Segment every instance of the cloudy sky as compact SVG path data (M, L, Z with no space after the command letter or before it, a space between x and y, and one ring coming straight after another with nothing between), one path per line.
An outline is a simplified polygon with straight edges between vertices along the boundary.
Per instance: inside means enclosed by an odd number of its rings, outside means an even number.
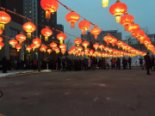
M109 12L109 7L107 8L102 8L101 4L101 0L60 0L61 2L84 17L88 20L96 24L103 30L113 30L117 29L123 33L124 40L125 38L129 34L124 31L123 27L116 23L114 18ZM139 25L150 33L155 33L155 0L120 0L128 5L128 13L133 14L131 15L135 16L135 23L139 24ZM71 29L69 24L66 22L65 17L65 16L69 11L60 5L59 7L58 14L58 23L63 24L66 32L73 34L76 36L80 36L80 30L78 29L78 25L76 25L75 29ZM110 5L112 5L117 0L109 0L110 2L109 6ZM70 39L74 39L75 38L69 37Z

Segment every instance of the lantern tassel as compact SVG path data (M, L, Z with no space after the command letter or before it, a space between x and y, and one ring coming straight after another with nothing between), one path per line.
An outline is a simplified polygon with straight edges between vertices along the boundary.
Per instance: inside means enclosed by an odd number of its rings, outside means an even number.
M4 24L0 23L0 30L4 30L5 26Z
M51 17L51 12L47 10L45 13L46 20L47 18L49 20Z

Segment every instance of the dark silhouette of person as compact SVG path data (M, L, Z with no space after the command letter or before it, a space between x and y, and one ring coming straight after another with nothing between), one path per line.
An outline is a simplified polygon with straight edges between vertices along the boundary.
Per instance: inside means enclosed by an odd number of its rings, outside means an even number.
M3 73L7 73L8 65L7 59L4 57L2 59L2 71Z
M130 70L131 68L132 60L130 56L128 59L128 64Z
M148 51L147 54L144 56L145 66L147 73L147 75L150 75L151 62L151 59Z

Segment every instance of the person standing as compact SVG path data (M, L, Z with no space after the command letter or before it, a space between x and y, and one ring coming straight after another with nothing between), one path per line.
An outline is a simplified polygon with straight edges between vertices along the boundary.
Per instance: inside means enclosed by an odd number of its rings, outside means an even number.
M144 56L145 66L147 73L147 75L150 75L151 62L151 59L148 51L147 54Z

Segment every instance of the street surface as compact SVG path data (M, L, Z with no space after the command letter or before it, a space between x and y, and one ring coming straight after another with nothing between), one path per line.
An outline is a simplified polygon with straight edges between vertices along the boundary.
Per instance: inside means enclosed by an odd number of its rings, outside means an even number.
M150 73L152 75L146 75L146 71L138 69L130 70L100 70L90 71L68 72L62 72L56 71L50 72L32 73L15 76L0 78L0 90L2 90L4 94L0 99L0 116L155 116L155 71Z

